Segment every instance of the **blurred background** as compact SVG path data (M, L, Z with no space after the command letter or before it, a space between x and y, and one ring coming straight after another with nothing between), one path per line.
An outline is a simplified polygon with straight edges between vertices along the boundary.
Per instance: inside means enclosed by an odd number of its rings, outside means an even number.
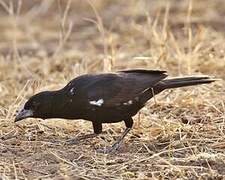
M15 0L6 1L2 0L0 2L0 80L10 82L16 85L17 89L22 89L28 80L34 80L39 83L42 83L41 87L50 86L49 84L54 84L52 88L56 88L78 75L89 72L98 72L115 71L121 69L138 68L161 69L166 70L172 75L206 74L224 78L225 23L224 19L225 13L225 9L223 0L199 0L195 1L191 0L185 0L181 1L177 0L156 0L158 1L140 0L121 1L113 0L69 0L65 1L61 0L44 0L40 1L36 0L31 1ZM10 95L16 92L7 91Z
M0 0L0 144L0 173L7 177L12 179L28 177L32 178L41 177L68 177L101 178L151 178L165 178L189 176L193 178L206 177L218 178L224 176L224 139L225 67L225 0L97 0ZM105 142L101 138L83 142L78 146L59 146L50 142L56 139L63 140L73 137L78 134L86 134L92 132L90 123L82 121L47 121L29 120L17 125L13 124L15 111L33 94L43 90L53 90L63 87L68 81L81 74L94 72L94 73L114 71L133 68L160 69L168 71L169 76L179 76L201 74L212 76L223 79L211 85L185 89L180 89L163 93L157 96L157 103L151 102L136 118L136 123L132 132L127 139L128 143L120 149L121 156L105 156L94 153L93 147L109 145L114 140L112 136L121 135L124 125L105 125L113 131ZM153 152L159 155L150 157ZM177 153L171 154L170 149Z

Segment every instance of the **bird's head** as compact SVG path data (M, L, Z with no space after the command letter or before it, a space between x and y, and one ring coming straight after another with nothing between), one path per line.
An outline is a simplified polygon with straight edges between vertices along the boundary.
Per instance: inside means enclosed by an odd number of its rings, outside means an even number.
M48 118L51 112L52 104L52 93L48 91L43 91L45 92L41 92L33 96L25 103L24 107L20 110L16 116L15 121L16 122L24 119L29 117L40 118L44 119Z

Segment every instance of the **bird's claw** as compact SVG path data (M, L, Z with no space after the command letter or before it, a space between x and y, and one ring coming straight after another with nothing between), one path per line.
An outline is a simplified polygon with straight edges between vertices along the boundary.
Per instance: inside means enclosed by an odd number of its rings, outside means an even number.
M79 142L75 137L74 139L70 139L65 141L65 144L70 145L74 145L79 143Z
M115 153L119 147L120 143L118 142L117 142L110 147L101 148L96 150L98 153L109 154Z

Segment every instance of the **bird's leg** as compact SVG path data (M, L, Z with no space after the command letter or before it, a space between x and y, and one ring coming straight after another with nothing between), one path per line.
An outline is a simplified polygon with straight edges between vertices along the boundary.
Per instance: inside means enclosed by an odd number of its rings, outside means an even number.
M69 145L76 144L81 140L86 139L93 138L97 136L102 132L102 124L100 123L92 122L94 131L94 133L90 134L86 134L86 135L71 139L67 140L66 143L71 144Z
M126 128L125 130L122 134L120 138L110 147L103 149L96 150L99 152L107 154L108 153L112 153L116 151L120 146L124 138L128 133L131 129L133 125L133 120L134 119L130 118L126 120L125 121Z
M107 149L106 153L114 152L119 148L122 143L124 138L128 133L131 129L132 128L127 128L126 126L126 128L122 134L122 135L111 147Z
M102 133L102 123L96 122L93 121L92 123L94 131L95 134L99 134Z

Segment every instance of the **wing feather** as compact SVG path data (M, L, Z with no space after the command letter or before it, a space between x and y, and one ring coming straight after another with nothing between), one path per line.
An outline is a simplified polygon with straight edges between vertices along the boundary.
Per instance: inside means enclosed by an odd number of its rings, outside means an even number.
M77 78L72 81L67 85L68 90L73 87L79 89L78 94L82 95L83 100L92 101L97 101L101 99L104 99L103 107L113 107L121 103L124 103L134 99L140 95L145 90L152 87L167 76L164 71L140 70L127 70L125 71L121 71L117 73L100 74L94 75L86 75Z

